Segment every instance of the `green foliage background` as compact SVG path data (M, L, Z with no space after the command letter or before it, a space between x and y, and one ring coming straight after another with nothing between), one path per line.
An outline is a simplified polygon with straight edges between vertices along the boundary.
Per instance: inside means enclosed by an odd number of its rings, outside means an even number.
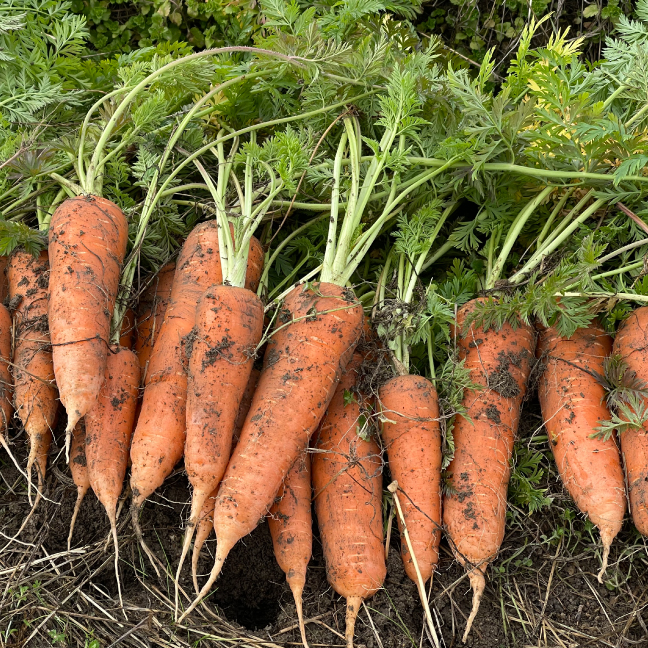
M538 17L553 11L553 19L538 36L547 38L554 28L570 28L570 36L586 35L588 45L586 53L591 60L599 59L602 40L614 29L615 20L623 13L632 14L632 0L434 0L423 2L421 10L412 22L420 35L440 34L449 52L457 56L480 62L488 48L495 47L495 61L506 61L528 19L534 14ZM73 0L73 10L87 17L91 43L97 50L108 53L125 52L162 41L186 41L198 48L249 44L254 36L262 27L259 11L259 3L254 0L111 0ZM314 6L321 15L337 2L333 0L311 2L296 0L301 7ZM345 0L343 4L362 6L367 0Z

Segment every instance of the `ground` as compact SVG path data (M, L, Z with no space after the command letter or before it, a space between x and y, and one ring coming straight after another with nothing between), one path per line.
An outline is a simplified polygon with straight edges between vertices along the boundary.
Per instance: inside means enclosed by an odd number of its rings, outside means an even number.
M300 646L293 599L273 556L270 536L265 522L232 552L210 600L179 627L173 624L173 583L170 575L157 576L135 541L127 515L122 515L119 530L124 611L119 608L111 545L105 550L109 527L103 509L91 492L85 499L77 521L70 554L65 545L76 492L58 447L53 450L45 500L41 503L18 539L8 543L29 511L24 480L4 451L0 456L0 530L3 542L0 557L0 646L82 646L86 648L161 646ZM533 514L511 505L503 549L489 572L488 587L467 645L476 648L519 647L648 646L647 550L628 518L613 548L605 585L596 581L601 556L596 530L575 510L559 481L545 446L536 400L525 403L518 447L544 450L541 466L547 469L542 481L552 504ZM356 646L383 648L430 645L422 635L423 613L415 585L404 575L397 533L392 536L385 587L362 607L356 628ZM145 538L169 573L175 572L182 544L182 523L188 516L189 484L180 467L146 505L142 517ZM344 601L327 585L321 547L316 535L304 602L310 646L344 646ZM447 647L459 646L472 599L469 584L444 540L429 603ZM11 448L19 464L25 465L25 438L16 431ZM204 547L199 570L204 576L212 567L214 539ZM188 565L181 579L181 589L190 597L193 591Z

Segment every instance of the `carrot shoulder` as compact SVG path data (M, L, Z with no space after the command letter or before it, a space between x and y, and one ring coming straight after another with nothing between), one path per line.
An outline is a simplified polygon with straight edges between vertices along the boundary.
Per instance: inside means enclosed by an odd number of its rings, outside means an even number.
M66 434L68 447L71 432L79 419L85 415L94 404L104 379L112 314L117 293L121 266L126 250L128 234L128 224L122 211L111 201L94 196L79 196L65 201L52 216L49 233L50 284L49 322L53 353L54 370L61 400L67 411L68 423Z
M485 586L486 567L496 556L504 536L506 512L507 490L510 473L510 461L522 403L535 350L534 331L528 326L522 325L516 328L506 324L499 330L485 330L472 324L458 338L460 353L470 374L472 382L481 385L481 389L465 391L463 404L470 419L458 416L454 428L455 456L448 469L450 488L443 501L443 518L452 549L457 559L468 571L473 593L473 606L464 635L464 642L478 610ZM466 318L475 306L476 299L460 309L457 319L457 329L462 329Z
M441 531L441 471L442 457L438 399L436 390L430 381L421 376L405 375L393 378L380 389L379 396L383 416L382 437L388 454L389 466L392 478L398 482L405 522L418 566L424 583L431 578L438 560ZM411 580L418 583L415 567L406 542L402 536L402 523L398 515L398 522L401 529L401 551L406 573Z
M355 354L336 390L318 433L312 465L312 475L315 508L326 565L327 579L336 592L347 599L346 630L345 634L347 646L352 648L356 618L362 601L372 596L382 586L386 573L382 518L382 461L379 447L374 438L360 436L361 420L361 407L357 396L349 402L348 393L355 387L362 358L359 354Z
M593 372L602 375L604 371L604 360L612 351L612 340L598 324L585 329L578 329L570 339L561 338L552 327L541 332L537 352L544 366L539 385L539 396L543 418L551 446L562 481L577 505L599 529L604 549L600 580L606 568L611 543L621 529L625 512L625 485L619 452L614 439L591 438L599 421L609 419L610 415L604 401L605 395L604 389Z
M275 556L280 567L284 572L295 601L300 631L304 648L308 647L303 618L302 597L306 581L307 567L312 555L311 462L309 452L304 452L292 466L279 491L268 518L269 529L272 537Z
M14 380L14 400L15 408L28 436L30 447L27 465L28 493L31 502L31 472L35 463L38 480L38 500L42 492L48 455L58 408L58 393L55 383L47 315L48 305L49 264L47 252L43 250L37 258L23 251L16 251L10 258L7 270L11 306L14 310L14 351L12 372Z
M648 536L648 423L646 423L643 430L628 429L619 434L628 487L629 505L634 525L642 535ZM623 358L629 370L635 373L637 378L648 383L648 307L637 308L621 325L615 339L613 350Z

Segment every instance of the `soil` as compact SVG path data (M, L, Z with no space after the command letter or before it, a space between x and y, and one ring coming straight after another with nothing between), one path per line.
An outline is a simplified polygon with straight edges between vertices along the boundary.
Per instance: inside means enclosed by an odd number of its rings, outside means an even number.
M127 510L120 516L120 567L126 622L119 608L112 547L102 551L110 529L101 506L91 491L81 506L71 547L85 551L66 556L67 535L76 493L60 450L62 437L58 436L59 448L53 448L46 495L18 540L0 556L0 646L83 646L89 648L120 646L300 646L293 597L275 560L267 524L263 523L232 551L206 607L200 607L180 629L173 626L173 580L167 575L157 576L133 537ZM628 520L613 547L605 585L596 581L601 555L596 531L574 508L558 480L548 452L541 463L548 470L543 481L552 505L531 515L511 504L505 541L497 561L489 568L487 589L467 645L473 648L607 646L648 646L647 552L643 541ZM423 635L423 614L416 587L405 574L400 557L398 532L392 534L385 587L361 609L356 628L356 647L394 648L432 645ZM189 487L181 466L143 509L141 520L146 541L169 573L175 572L183 542L181 523L188 517ZM311 620L306 631L311 646L343 646L345 603L327 584L323 557L315 526L314 548L304 598L304 616ZM461 637L471 605L471 587L444 540L431 594L431 608L446 647L461 646ZM4 451L0 456L0 528L5 544L29 511L24 480ZM543 434L535 399L526 403L521 420L520 443L530 444L534 436ZM214 537L205 544L199 566L201 584L212 567ZM27 452L24 437L18 434L11 447L22 466ZM188 560L179 584L188 597L194 595ZM42 627L28 644L24 643L42 622ZM534 447L545 450L543 442Z

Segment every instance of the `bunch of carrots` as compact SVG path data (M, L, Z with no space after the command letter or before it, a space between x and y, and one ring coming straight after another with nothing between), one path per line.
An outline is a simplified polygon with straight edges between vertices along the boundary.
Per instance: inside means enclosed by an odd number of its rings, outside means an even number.
M145 503L182 461L192 489L191 507L176 574L176 620L181 621L210 593L232 548L267 518L276 557L294 596L303 644L309 645L301 605L312 551L314 510L331 586L346 600L346 643L352 648L358 610L385 582L393 513L397 521L404 570L417 587L432 645L441 641L427 602L443 534L471 582L474 604L463 635L465 642L485 591L487 571L503 541L514 442L532 371L538 375L538 394L550 444L564 487L601 533L601 582L628 503L636 528L648 536L648 305L642 274L648 226L634 211L648 190L645 171L624 162L618 149L599 151L600 167L575 169L574 137L595 131L569 130L575 109L552 103L541 77L553 66L558 86L576 67L576 48L558 34L547 49L528 55L536 23L526 28L501 97L494 98L485 86L494 66L487 57L476 79L449 69L442 78L433 50L385 60L378 85L341 75L337 64L267 49L227 48L157 61L91 106L79 127L77 147L64 174L49 174L59 188L37 223L48 247L32 254L24 240L3 261L5 307L0 307L0 405L4 428L0 441L13 458L7 434L14 415L25 429L30 449L24 472L33 513L41 500L60 402L66 411L65 451L78 494L67 544L73 544L76 515L90 487L106 510L114 545L117 584L121 601L117 521L128 500L133 530L157 574L166 570L141 535ZM254 82L261 97L271 75L286 75L286 88L325 81L340 95L323 107L240 125L233 116L211 128L210 116L233 113ZM124 211L108 178L112 163L147 135L138 161L152 162L139 176L140 203ZM178 239L178 252L151 271L141 260L160 238L160 217L184 206L199 214ZM455 139L435 137L426 109L446 93ZM274 269L290 245L316 231L296 268L278 279ZM606 129L634 106L629 83L606 103ZM199 554L213 527L217 539L214 567L202 586L197 571ZM178 585L189 550L196 597L182 612ZM255 57L253 65L221 74L214 62L237 51ZM488 126L480 110L497 99L504 128ZM603 120L601 106L581 100L582 119ZM639 137L628 159L644 160ZM520 163L489 159L504 150ZM550 139L559 151L541 158ZM592 76L592 97L602 83ZM523 73L537 81L520 86ZM313 119L330 120L317 131ZM160 119L160 105L174 118ZM605 238L620 245L607 252ZM476 130L482 137L461 145ZM382 483L387 464L392 483Z

